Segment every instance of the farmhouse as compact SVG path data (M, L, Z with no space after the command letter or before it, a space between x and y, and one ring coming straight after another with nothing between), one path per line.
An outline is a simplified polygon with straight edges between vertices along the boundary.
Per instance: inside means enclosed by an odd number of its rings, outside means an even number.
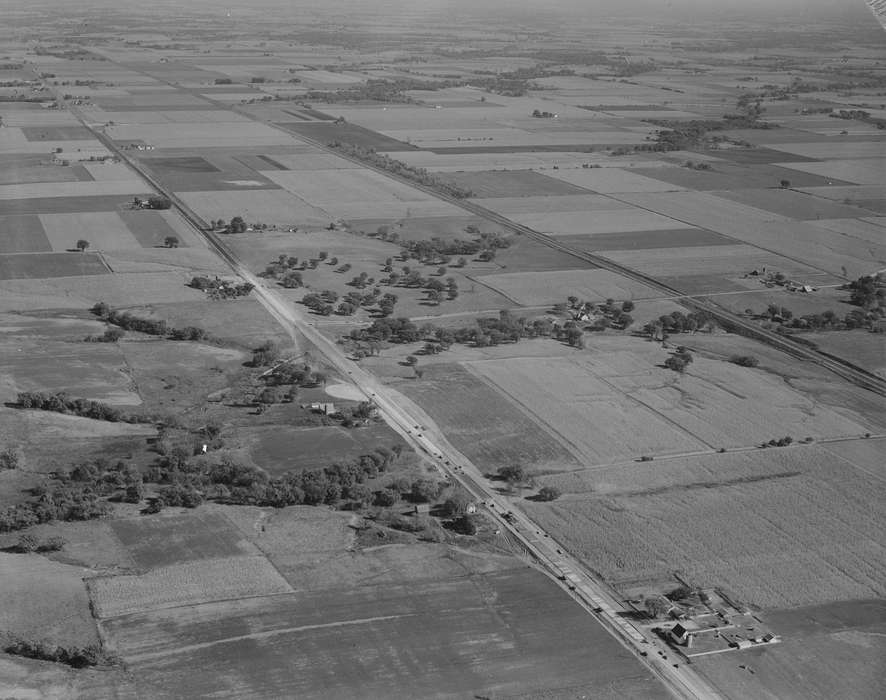
M335 413L335 408L333 403L323 403L315 402L310 405L311 410L317 413L320 413L324 415L331 415Z
M669 636L673 642L679 645L688 647L692 647L693 637L701 631L700 627L697 623L690 620L684 620L674 625L669 632Z

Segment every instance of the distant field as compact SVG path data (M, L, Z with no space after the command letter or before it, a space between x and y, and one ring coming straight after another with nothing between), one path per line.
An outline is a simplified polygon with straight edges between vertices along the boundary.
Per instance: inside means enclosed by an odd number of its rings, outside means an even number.
M874 373L886 378L886 345L883 340L882 335L871 333L865 330L829 332L810 334L801 336L815 343L820 350L848 360Z
M87 169L81 165L60 166L50 164L50 157L46 154L0 154L0 185L74 181L88 181L93 179Z
M827 219L850 218L863 216L867 213L858 208L819 199L804 193L791 190L771 187L764 189L739 189L712 192L717 196L795 219Z
M77 213L111 211L122 209L130 206L133 197L128 195L92 195L88 196L73 196L45 197L11 200L7 200L3 202L4 213L23 215L34 215L52 213ZM141 196L147 196L152 193L148 187L137 194Z
M187 243L183 238L180 232L173 228L161 212L137 210L130 211L120 211L118 215L137 242L143 247L153 247L163 245L165 240L169 236L175 236L179 241L179 246L186 247Z
M88 275L103 275L109 272L98 255L91 253L74 253L60 252L41 254L20 254L0 255L0 280L62 277Z
M413 145L352 123L337 124L324 121L325 122L304 122L278 123L277 125L295 133L318 141L324 145L334 141L344 142L367 148L371 148L380 151L402 151L416 149Z
M179 194L180 198L201 217L207 221L221 218L227 220L239 215L250 222L260 221L268 224L314 226L326 226L336 217L307 203L290 193L283 190L254 190L240 192L224 191L184 192Z
M441 427L455 446L483 470L493 471L501 466L519 461L534 469L558 469L576 463L570 452L500 394L460 366L443 364L428 367L422 380L398 385L397 389L422 406ZM491 415L495 421L488 421Z
M589 616L582 613L543 576L528 567L410 584L391 583L353 587L196 606L171 611L158 611L102 623L127 665L149 684L160 683L184 696L247 697L430 697L445 689L450 696L572 695L575 688L603 688L600 698L642 697L657 700L666 696L663 688ZM606 664L586 664L589 653L592 658L606 658Z
M142 141L158 148L189 148L222 146L226 145L237 146L263 147L290 143L291 139L284 133L267 125L252 121L244 122L237 121L228 123L199 121L191 123L177 123L173 129L168 124L147 124L111 126L106 128L107 136L115 141L124 143Z
M660 296L659 292L647 286L603 269L589 270L561 270L542 272L506 273L477 277L477 281L487 285L525 306L537 306L565 301L568 296L575 295L586 300L601 301L610 298L622 300L641 298L652 298Z
M475 197L481 198L562 195L582 194L586 191L581 188L530 170L511 170L507 171L479 171L459 173L449 173L441 177L453 184L473 192Z
M511 215L509 218L542 233L548 233L555 236L564 235L597 234L658 230L667 230L686 227L680 221L649 211L627 205L623 208L602 211L529 214Z
M576 169L552 171L551 176L589 190L605 194L627 192L664 192L685 189L676 185L618 168L600 168L598 169Z
M824 160L833 159L886 159L886 142L881 140L828 142L821 140L811 140L806 143L777 143L769 144L770 148L788 153L805 157Z
M701 246L734 245L735 241L713 232L700 229L667 229L654 231L636 231L565 236L557 236L558 241L576 249L588 251L597 251L692 247Z
M127 550L137 567L151 569L202 560L256 554L255 548L248 543L236 527L220 513L201 512L180 515L168 515L130 519L117 519L110 522L111 529Z
M540 196L530 195L519 197L500 197L485 199L481 198L473 199L475 203L493 210L509 217L521 215L559 214L577 212L582 212L590 219L598 211L630 209L631 205L603 195L585 193L581 194L550 196Z
M851 183L861 185L880 185L883 181L882 177L883 165L882 160L870 158L864 159L836 159L812 162L783 162L778 165L797 171L815 174L835 180L841 180L846 182L837 184Z
M42 126L22 126L21 129L28 141L67 140L87 140L93 137L92 133L86 128L82 126Z
M35 215L18 215L4 216L0 215L0 254L47 252L52 250L39 217Z
M675 570L698 586L718 586L734 593L740 601L764 607L780 607L884 596L884 566L883 483L841 463L818 447L800 447L762 452L701 456L542 478L544 482L559 486L567 495L552 504L527 503L526 507L539 524L611 581L654 578Z
M145 183L132 174L130 179L115 181L38 182L18 185L10 184L0 186L0 201L4 201L4 208L16 204L7 205L8 200L56 198L104 196L113 195L132 195L144 193L147 187Z
M311 152L286 155L275 154L268 156L258 156L259 161L248 164L257 170L267 170L275 164L280 165L279 169L295 171L303 171L342 169L353 169L362 167L351 161L317 149ZM264 159L269 159L270 162L259 162Z

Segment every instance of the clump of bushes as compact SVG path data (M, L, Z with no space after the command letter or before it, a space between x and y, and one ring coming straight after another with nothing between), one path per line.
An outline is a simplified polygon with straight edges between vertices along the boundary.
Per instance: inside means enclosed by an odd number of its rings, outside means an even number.
M82 647L65 647L52 645L47 642L26 640L19 638L8 643L3 647L3 651L8 654L34 659L65 664L74 668L80 668L115 665L119 663L119 659L114 655L104 650L100 644L93 644Z
M117 408L101 402L79 398L70 398L64 391L50 394L38 392L20 392L17 396L17 404L19 408L56 412L112 422L149 423L156 421L156 417L145 414L136 414L124 412Z
M734 364L745 367L756 367L759 365L759 361L757 357L750 355L734 355L730 357L729 361Z

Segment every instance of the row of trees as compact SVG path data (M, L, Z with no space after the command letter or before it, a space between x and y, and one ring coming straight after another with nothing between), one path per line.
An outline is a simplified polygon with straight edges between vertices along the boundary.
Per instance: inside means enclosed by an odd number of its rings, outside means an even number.
M51 393L35 392L18 392L16 402L18 408L55 412L111 422L150 423L156 421L155 417L147 415L127 413L115 407L101 402L80 398L71 398L64 392Z
M745 309L745 314L770 323L780 324L777 330L785 329L804 330L850 330L860 328L872 328L877 321L885 314L877 308L860 308L849 311L841 318L834 310L827 310L820 313L795 316L789 308L773 304L770 304L765 311L759 314L754 313L752 309Z
M459 199L469 198L475 196L473 191L458 186L446 181L423 168L417 168L377 152L373 149L333 140L328 146L346 155L387 171L399 177L433 189L443 194Z
M124 330L129 330L154 335L166 337L172 340L189 341L203 341L212 338L204 329L193 326L188 326L181 328L171 328L164 319L152 319L136 316L128 312L121 312L113 309L103 302L98 302L91 308L91 312L110 324ZM104 335L97 338L89 335L86 340L101 342L116 342L121 336L110 328Z
M37 641L15 638L3 646L4 653L27 658L60 663L76 668L114 665L119 663L118 657L104 650L101 644L92 644L82 647L73 646L69 647L57 646L45 641Z
M675 311L670 314L661 316L656 320L646 323L643 328L643 333L653 339L662 340L672 333L694 332L699 330L710 331L715 327L715 321L709 313L702 311L691 312L687 314L679 311Z

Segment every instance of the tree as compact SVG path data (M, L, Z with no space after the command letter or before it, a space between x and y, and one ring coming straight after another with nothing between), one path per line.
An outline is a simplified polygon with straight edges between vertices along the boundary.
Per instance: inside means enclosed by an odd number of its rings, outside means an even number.
M418 362L418 358L413 355L410 355L406 357L405 361L407 365L411 366L415 366Z
M622 304L621 310L626 313L629 313L635 309L635 305L633 301L629 300L625 300Z
M253 366L264 366L272 364L280 357L280 350L278 345L274 341L268 340L253 350L253 358L252 362Z
M410 495L412 500L418 502L428 502L432 501L438 497L442 486L437 482L431 479L418 479L412 482L410 490Z
M540 489L538 494L537 499L541 501L552 501L557 499L561 495L560 491L556 488L552 486L545 486Z
M788 189L791 188L791 181L787 179L781 179L780 182L780 187L784 189Z
M391 488L386 488L376 493L374 501L375 505L383 507L390 507L396 504L400 498L400 493L397 489Z
M734 355L728 360L732 363L745 367L758 367L759 361L757 357L750 355Z
M76 247L81 253L91 246L88 240L83 239L79 239L76 243Z
M497 472L498 476L510 484L514 485L523 483L527 480L528 476L524 466L520 464L514 464L501 467Z
M160 195L153 195L148 198L148 206L150 209L163 210L171 209L172 204L171 200L167 197Z
M687 363L683 357L676 355L672 355L667 358L664 363L664 366L679 373L683 373L688 363Z
M166 248L175 248L179 247L179 241L177 237L173 236L167 236L164 241Z
M258 398L259 402L263 404L269 404L267 405L278 403L282 397L282 393L279 387L271 386L264 389L260 394Z
M292 270L285 274L281 281L282 286L286 288L300 288L303 284L302 274L298 271Z
M456 532L463 535L472 536L476 534L478 530L477 520L475 516L465 514L453 521L451 527Z
M11 470L19 468L24 465L24 456L22 450L16 447L7 447L0 452L0 470Z

